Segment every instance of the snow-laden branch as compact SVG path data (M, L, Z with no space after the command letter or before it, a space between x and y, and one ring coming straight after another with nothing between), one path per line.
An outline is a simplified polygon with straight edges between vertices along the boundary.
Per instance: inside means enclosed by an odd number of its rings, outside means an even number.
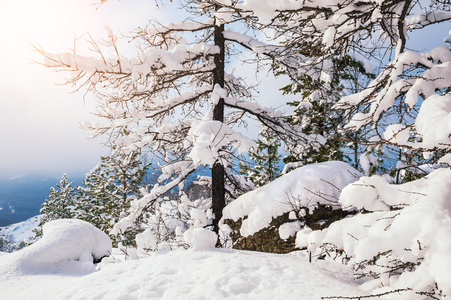
M159 197L176 187L182 182L193 172L199 167L191 161L182 161L177 164L173 170L166 169L163 175L167 177L169 173L179 172L179 176L175 179L163 185L157 184L154 186L150 192L140 199L132 201L128 216L120 220L112 229L111 234L119 235L125 232L130 228L134 227L139 219L143 217L143 212L149 211Z
M320 135L305 135L297 128L289 124L281 112L277 110L269 108L265 108L255 103L235 99L228 96L225 100L225 105L232 108L237 109L249 114L257 119L265 126L269 128L286 142L287 146L299 144L309 144L319 146L325 142L325 138Z
M232 146L237 149L241 153L247 153L251 147L256 147L255 142L239 133L234 130L222 122L211 120L211 116L207 114L203 119L192 123L191 128L185 141L186 145L194 145L188 155L196 164L207 165L213 166L215 162L220 161L223 165L227 164L221 154L221 149L224 149L229 146Z
M447 21L451 20L451 11L427 11L422 14L410 17L406 19L406 26L408 30L422 29L423 28L430 25Z
M269 28L275 31L275 36L285 39L287 47L307 52L308 48L314 46L321 50L321 55L324 59L338 53L345 53L357 49L363 52L371 51L367 46L373 41L378 40L396 50L398 55L403 52L406 44L408 31L449 20L451 16L449 4L424 6L422 1L404 0L392 0L378 1L374 0L356 1L332 0L291 1L277 0L246 0L236 6L241 9L252 11L259 19L259 23L262 27Z
M448 137L451 133L451 128L445 124L451 120L451 110L447 105L450 96L441 94L451 86L451 50L445 46L441 46L422 54L412 51L407 51L399 55L398 59L387 66L385 70L362 92L344 97L337 104L338 108L350 108L364 102L371 103L369 111L364 113L358 113L353 116L347 127L356 130L367 124L378 122L387 111L400 99L412 109L417 105L421 105L414 128L421 138L422 142L408 142L409 134L406 138L397 140L398 144L413 147L431 149L435 147L442 148L451 146L451 141ZM437 126L430 122L443 122L443 126Z
M326 229L312 232L309 227L297 232L296 243L298 247L306 247L314 254L324 253L328 246L343 250L343 257L349 264L353 264L358 276L371 278L378 283L380 287L395 289L400 288L407 288L415 290L406 298L413 299L423 299L428 293L436 299L445 299L451 292L449 281L451 274L448 267L451 261L448 254L451 249L451 242L449 229L451 225L451 218L449 209L451 170L447 168L440 168L424 178L400 185L390 184L381 176L364 177L345 187L341 193L339 201L342 206L351 209L364 209L365 212L336 222Z
M232 42L252 51L255 55L259 55L263 59L268 59L277 64L278 71L282 69L295 81L300 75L307 75L318 80L324 73L328 71L328 61L317 57L308 57L300 53L296 53L292 51L284 45L272 44L265 43L258 39L247 35L231 31L225 31L223 34L226 40Z
M157 75L164 73L186 70L186 64L192 65L192 61L196 61L196 57L205 57L219 52L216 46L203 43L188 46L180 45L169 50L161 49L148 49L136 57L129 59L118 57L105 58L101 52L102 58L86 57L70 53L66 53L54 54L45 52L41 52L46 59L42 62L46 67L67 71L81 71L89 76L95 73L101 74L126 75L130 75L133 79L144 78ZM97 80L101 80L100 76Z

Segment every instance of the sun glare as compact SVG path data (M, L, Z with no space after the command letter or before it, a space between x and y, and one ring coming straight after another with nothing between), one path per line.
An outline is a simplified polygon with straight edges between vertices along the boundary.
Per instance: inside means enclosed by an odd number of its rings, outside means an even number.
M94 38L105 35L104 28L108 24L115 32L127 33L137 27L146 25L148 20L157 16L151 1L132 1L126 5L122 2L118 1L101 4L99 0L24 0L22 1L6 1L0 4L0 32L3 41L0 51L5 51L9 49L10 55L15 55L24 51L30 52L32 45L39 45L47 50L60 52L67 51L73 47L74 38L86 39L90 33Z
M17 45L13 51L21 51L16 47L27 47L27 45L36 43L50 47L62 47L73 37L67 36L71 31L75 32L84 29L87 20L83 19L82 9L84 5L74 5L75 1L59 0L41 0L39 1L29 0L27 1L9 1L2 5L2 14L5 14L1 19L2 24L1 29L3 38L6 38L5 43L13 43ZM29 52L29 48L24 50ZM85 1L76 1L80 3Z

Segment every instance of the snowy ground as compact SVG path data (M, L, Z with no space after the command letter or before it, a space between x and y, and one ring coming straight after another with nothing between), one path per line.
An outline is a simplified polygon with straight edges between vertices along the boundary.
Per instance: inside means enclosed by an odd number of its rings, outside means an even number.
M304 299L319 299L323 296L342 295L348 296L362 294L347 267L331 262L322 262L309 263L305 257L289 255L278 255L245 251L219 250L212 249L204 251L183 250L158 252L146 258L138 260L131 260L103 265L101 269L88 275L82 273L87 269L80 268L78 273L74 269L69 273L62 271L53 274L44 272L28 274L21 270L6 276L0 271L0 290L4 299L160 299ZM5 262L11 254L0 256L0 270L4 268Z
M319 261L312 263L301 253L282 255L225 249L158 251L145 258L137 260L124 260L124 256L115 248L110 258L106 258L95 268L90 258L86 258L86 253L102 253L111 251L109 240L104 242L101 232L89 224L78 220L58 220L46 224L43 238L33 245L12 253L0 253L0 298L17 300L40 299L124 299L260 299L319 299L323 296L349 295L360 295L365 294L354 279L348 267L334 262ZM8 231L15 240L29 236L35 226L31 220L9 226ZM93 235L94 239L86 238Z

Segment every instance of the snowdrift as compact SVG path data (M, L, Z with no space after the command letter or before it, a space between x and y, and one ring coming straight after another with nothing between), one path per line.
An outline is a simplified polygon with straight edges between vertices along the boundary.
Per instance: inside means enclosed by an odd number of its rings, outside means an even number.
M92 272L95 268L93 260L111 255L112 249L111 241L107 235L92 225L84 221L73 219L61 219L48 222L43 227L43 237L38 241L30 246L13 253L0 256L0 277L14 276L14 274L30 274L57 273L62 272L86 274Z

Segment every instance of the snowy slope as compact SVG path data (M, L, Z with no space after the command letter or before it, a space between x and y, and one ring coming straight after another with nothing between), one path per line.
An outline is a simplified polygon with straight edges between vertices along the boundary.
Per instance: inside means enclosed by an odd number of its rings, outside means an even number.
M39 215L34 217L33 217L21 222L17 223L4 227L0 227L0 237L9 242L14 247L19 246L21 242L25 242L34 237L36 235L33 231L36 227L42 217Z
M280 255L252 252L213 249L205 251L182 250L157 252L144 259L103 264L100 270L88 275L39 273L11 276L7 280L0 280L0 290L7 299L148 299L263 299L321 299L321 296L362 294L347 267L334 262L324 262L308 263L304 256ZM8 254L0 258L0 270L6 257L13 254Z

